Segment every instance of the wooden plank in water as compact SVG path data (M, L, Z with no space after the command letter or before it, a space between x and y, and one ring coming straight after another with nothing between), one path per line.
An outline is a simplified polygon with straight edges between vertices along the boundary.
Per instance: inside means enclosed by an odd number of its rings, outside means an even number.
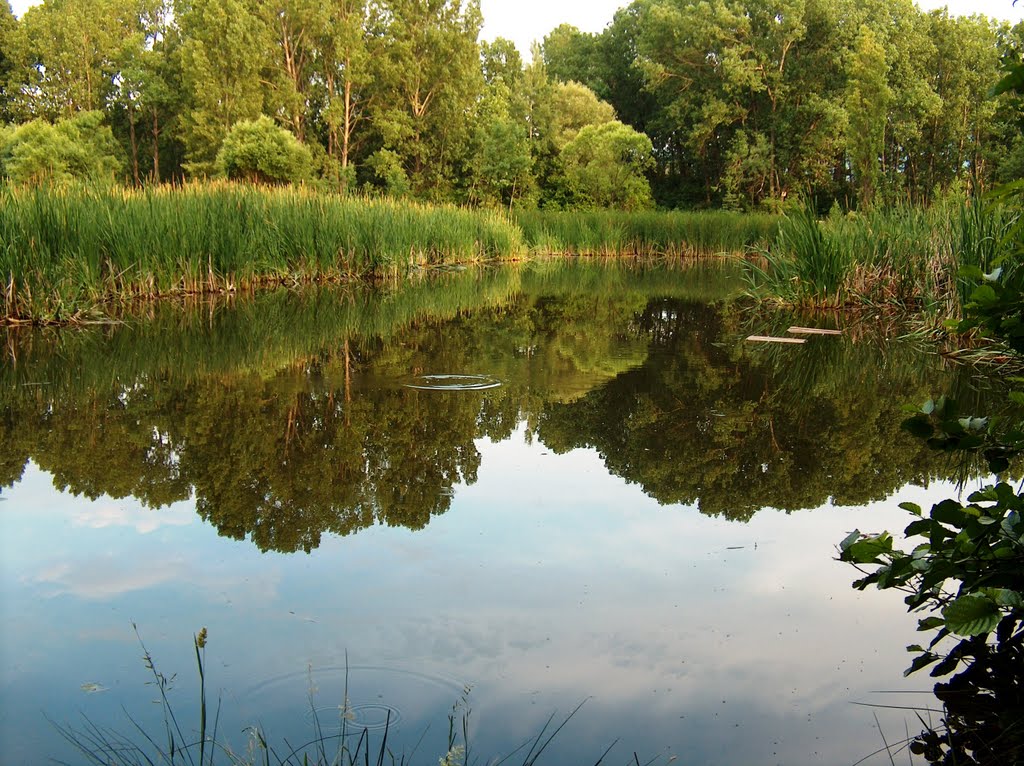
M763 336L751 335L746 338L747 341L754 342L782 343L783 344L802 344L806 342L806 339L798 338Z
M788 333L810 335L842 335L842 331L829 329L813 328L793 326L788 329Z

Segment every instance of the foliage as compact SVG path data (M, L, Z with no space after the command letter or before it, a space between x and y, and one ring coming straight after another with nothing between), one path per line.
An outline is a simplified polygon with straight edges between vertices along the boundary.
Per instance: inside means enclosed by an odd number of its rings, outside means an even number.
M588 34L564 25L550 32L528 66L508 40L479 44L481 18L478 0L338 0L45 0L18 18L0 4L0 120L64 119L84 110L102 110L129 162L132 185L214 175L221 142L235 123L267 117L293 134L317 158L313 170L324 189L349 192L360 185L434 201L495 205L564 207L579 202L559 164L559 153L584 128L618 120L651 140L653 164L642 170L662 207L720 206L778 211L807 189L819 204L864 210L876 203L931 203L955 189L985 189L994 177L1012 181L1022 166L1019 130L1024 103L1011 92L985 99L984 84L994 79L1001 64L1019 59L1024 31L977 16L966 18L920 11L911 1L851 3L844 0L639 0L620 10L601 34Z
M949 318L959 316L973 287L969 276L991 267L998 244L1017 223L1017 214L1008 205L985 206L978 200L954 196L927 209L898 206L842 215L836 211L820 221L809 204L787 216L776 241L747 264L748 281L754 294L794 305L862 306L925 309Z
M498 213L322 195L299 189L258 189L224 183L139 191L89 190L84 188L21 190L0 188L0 271L8 281L1 307L6 318L67 320L80 311L99 308L105 301L179 293L246 289L260 283L285 283L401 273L416 265L515 257L522 249L521 233Z
M914 644L907 649L916 655L906 674L931 666L933 678L958 673L948 683L936 685L936 693L947 705L943 733L928 729L913 741L910 748L935 763L1017 763L1024 751L1024 704L1019 685L1024 667L1024 495L1007 480L1012 464L1024 451L1024 424L1017 418L973 417L952 398L929 400L903 427L936 450L956 454L980 454L999 481L971 493L966 500L947 499L935 504L926 518L921 508L908 502L900 506L918 518L905 529L907 539L923 538L910 552L896 548L890 533L865 535L856 530L841 543L841 559L869 569L854 586L905 589L908 609L933 613L919 622L919 631L935 633L927 647ZM1019 359L1024 350L1021 327L1022 284L1019 280L1022 224L1016 222L999 237L978 236L994 230L985 217L994 214L978 205L972 215L962 217L971 224L969 263L963 277L977 283L964 308L964 320L949 323L960 331L981 328ZM1016 65L996 89L1023 89L1024 67ZM1000 192L1017 214L1022 209L1013 187ZM1024 395L1016 390L1008 396L1020 411ZM960 639L950 648L942 643L946 638Z
M264 97L260 84L264 61L269 46L270 32L260 21L255 4L249 0L190 0L184 7L180 22L182 42L177 54L181 70L181 83L185 104L182 116L182 136L188 159L188 170L194 176L213 175L215 168L215 159L224 138L233 125L240 121L257 119L262 112Z
M94 111L82 113L54 125L38 120L23 124L0 136L0 173L10 183L16 185L37 185L45 183L63 183L76 180L90 182L111 183L122 166L119 147L101 112Z
M514 221L522 229L526 243L533 251L543 254L609 255L734 255L764 244L777 236L779 218L766 214L744 214L725 211L675 212L597 210L586 211L522 210L515 213Z
M586 125L562 149L559 157L568 196L576 206L615 208L632 211L648 208L653 205L649 183L644 174L653 164L652 146L649 138L616 120L599 125Z
M310 151L297 141L291 133L274 125L273 121L264 116L254 121L242 121L235 124L227 134L216 159L217 165L226 178L261 183L297 183L308 178L311 165Z

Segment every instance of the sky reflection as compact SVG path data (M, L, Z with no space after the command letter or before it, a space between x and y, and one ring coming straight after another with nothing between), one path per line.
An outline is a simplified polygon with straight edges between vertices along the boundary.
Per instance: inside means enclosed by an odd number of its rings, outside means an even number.
M850 568L833 560L836 544L851 528L901 528L906 522L898 498L937 499L953 491L949 485L905 490L892 500L864 508L825 508L788 514L766 510L745 524L701 516L693 507L659 505L634 486L605 472L598 454L581 449L557 456L540 444L526 444L521 431L505 442L477 441L483 459L476 484L456 487L452 509L419 532L377 526L349 538L327 537L312 554L261 554L249 543L228 541L188 515L188 502L158 512L108 497L92 502L53 491L48 475L32 467L0 506L4 619L4 630L3 740L14 747L15 762L32 760L56 744L41 712L59 721L73 720L80 711L111 725L150 696L131 622L165 670L179 672L182 701L190 702L190 636L204 624L210 632L211 683L223 691L228 718L239 724L246 715L301 732L310 676L321 689L318 699L330 707L346 658L368 697L403 711L402 729L410 737L431 721L437 730L464 686L469 684L477 749L504 753L541 729L548 716L587 701L549 761L596 756L618 736L622 752L673 753L703 763L852 763L875 747L873 711L850 703L878 701L874 691L929 688L925 680L901 678L915 623L892 593L854 593ZM910 714L879 712L897 734ZM106 691L87 695L80 686L99 683Z

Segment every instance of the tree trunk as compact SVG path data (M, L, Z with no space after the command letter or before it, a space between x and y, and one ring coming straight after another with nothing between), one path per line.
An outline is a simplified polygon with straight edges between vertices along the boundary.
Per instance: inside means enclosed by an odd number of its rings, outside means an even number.
M160 175L159 141L160 129L157 108L152 108L152 128L151 130L153 142L153 157L152 178L155 184L159 184L161 180Z
M135 110L133 105L129 104L128 108L129 134L131 149L133 183L136 188L141 185L139 171L138 142L136 132L136 127Z

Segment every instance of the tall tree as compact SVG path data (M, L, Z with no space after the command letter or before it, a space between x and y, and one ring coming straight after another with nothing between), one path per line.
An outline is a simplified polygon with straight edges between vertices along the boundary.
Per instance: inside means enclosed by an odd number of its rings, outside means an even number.
M21 82L10 82L11 94L16 114L23 119L68 117L79 111L92 111L106 108L127 57L142 46L144 37L140 22L147 0L47 0L41 4L27 9L8 48Z
M228 130L239 120L255 120L261 115L264 101L264 79L271 39L269 27L257 11L259 3L255 0L177 0L176 9L183 40L178 53L182 84L186 101L181 127L188 161L187 168L192 175L211 175L215 170L215 157Z
M871 206L880 183L887 114L893 97L887 81L888 66L886 60L885 51L870 28L862 25L851 59L847 100L850 126L848 142L851 166L862 206Z
M477 40L482 19L478 0L379 0L371 6L371 32L378 41L380 53L376 82L379 92L373 106L373 119L383 149L396 155L409 178L414 192L422 196L443 198L452 196L459 163L469 159L465 153L470 137L470 118L483 85Z
M367 8L364 0L335 0L330 4L326 25L322 28L317 44L318 57L316 71L323 88L323 104L322 119L327 128L327 153L340 167L342 181L347 184L350 179L349 165L358 127L365 121L372 98L369 87L373 79L371 56L365 28Z
M0 85L4 85L0 91L0 123L7 122L10 118L8 107L11 96L8 84L15 65L13 46L18 23L7 0L0 3Z

